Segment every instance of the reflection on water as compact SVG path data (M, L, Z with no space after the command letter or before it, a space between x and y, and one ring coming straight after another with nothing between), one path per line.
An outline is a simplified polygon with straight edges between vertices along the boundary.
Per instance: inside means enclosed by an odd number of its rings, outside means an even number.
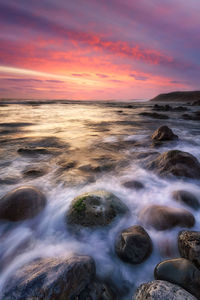
M69 102L65 104L60 103L35 105L12 104L0 107L0 196L20 185L32 185L37 186L47 195L48 205L42 214L34 219L13 225L5 222L0 223L1 244L0 253L0 287L15 269L39 256L56 256L69 253L87 254L94 257L97 267L97 272L100 277L109 279L118 286L121 292L131 290L124 299L129 299L134 288L142 282L153 279L153 271L155 264L165 257L176 256L177 252L175 240L179 229L177 228L163 234L154 230L147 230L154 243L154 251L150 258L141 265L133 266L121 262L114 252L114 243L116 235L121 229L138 223L137 216L139 211L146 204L153 203L181 207L171 199L171 192L177 189L186 188L199 196L199 183L194 181L184 182L180 180L171 181L162 179L143 169L143 162L148 159L158 151L162 152L174 148L189 152L200 159L200 129L197 122L181 120L179 112L170 112L170 119L162 121L140 116L139 113L151 110L148 103L127 104L97 103L81 103L73 104ZM68 232L64 220L64 216L73 198L81 193L100 188L107 189L115 194L126 203L130 210L130 216L120 220L106 228L95 230L91 232L85 231L83 237L79 239ZM180 138L176 145L168 144L160 148L152 148L149 137L162 123L171 127ZM123 182L134 179L143 183L144 189L136 190L124 187ZM197 212L190 210L196 216L196 229L199 225L199 218Z

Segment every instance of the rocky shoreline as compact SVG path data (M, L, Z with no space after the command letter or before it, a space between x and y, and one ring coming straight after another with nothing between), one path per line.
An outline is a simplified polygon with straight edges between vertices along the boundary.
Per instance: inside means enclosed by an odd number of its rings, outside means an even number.
M102 282L96 276L95 263L92 257L79 254L69 258L41 258L19 269L6 283L4 289L3 299L7 300L38 299L52 300L75 299L118 299L117 289L108 282ZM155 280L141 285L133 296L134 300L147 299L200 299L200 264L199 260L200 252L199 242L200 238L200 233L192 231L181 231L178 237L178 242L180 257L160 262L155 268L154 273ZM159 231L163 231L175 227L194 227L195 219L191 212L186 209L163 206L154 204L145 206L138 216L140 224L134 224L118 233L115 240L115 251L117 256L126 263L133 264L139 264L148 259L153 250L153 243L147 231L150 226ZM79 233L83 227L94 229L103 226L107 226L112 222L129 213L129 209L116 195L104 190L97 190L78 196L72 201L69 209L66 213L66 225L72 232ZM11 191L0 200L0 220L18 222L35 217L45 208L47 200L44 194L35 187L27 186L22 186ZM150 159L144 167L161 176L172 178L200 178L200 163L193 155L177 150L171 150ZM174 200L194 209L200 209L200 202L193 194L187 191L180 190L172 192ZM161 126L152 135L151 139L153 143L165 143L179 139L168 126ZM143 185L138 181L123 183L128 188L142 189ZM30 150L26 150L19 149L19 153L30 155ZM37 155L36 148L32 154Z
M112 243L108 248L115 262L131 268L139 268L153 257L159 246L155 241L152 233L164 235L177 228L179 232L175 243L179 252L179 256L173 254L170 244L162 247L171 254L155 264L152 273L153 281L145 282L138 286L134 287L135 292L130 296L130 286L120 282L115 282L115 274L110 273L104 277L99 275L97 262L91 253L86 253L77 249L70 254L68 249L67 255L49 256L44 254L15 268L13 272L7 277L2 289L2 299L9 300L35 299L40 300L94 300L135 299L133 300L154 299L200 299L200 232L192 230L198 222L196 213L200 208L200 198L189 189L178 186L170 191L171 204L163 202L159 203L153 201L147 202L136 211L136 218L118 227L121 221L132 218L130 206L113 187L112 191L105 187L88 190L75 196L70 196L70 203L63 215L64 223L62 230L67 232L76 239L88 243L85 232L90 235L101 230L105 230L104 234L108 233L111 227L117 230L109 232ZM165 120L169 120L172 114L179 114L181 120L199 122L199 111L192 109L199 103L188 106L151 104L150 110L144 110L138 114L144 122L144 126L148 125L148 120L159 122L156 130L152 130L150 134L143 139L101 142L98 147L105 150L111 156L101 155L95 157L95 163L86 163L84 159L81 164L74 158L70 160L65 157L62 152L69 150L68 154L72 151L69 144L64 145L56 139L44 139L38 144L34 141L13 149L20 158L32 162L38 159L42 164L35 167L31 165L23 168L22 175L28 184L21 184L17 177L10 177L0 178L0 185L17 185L2 195L0 202L0 221L6 229L2 238L14 228L22 225L26 222L42 217L48 207L51 190L47 195L41 185L30 185L28 180L40 179L47 175L51 169L51 165L43 158L50 157L60 164L53 176L62 182L64 177L76 168L89 183L97 179L99 175L125 169L130 160L135 160L145 172L162 180L188 182L192 180L199 183L200 175L200 162L195 156L186 151L180 151L177 145L181 139L180 132L171 127ZM146 182L137 177L132 179L123 179L120 184L128 193L137 192L138 202L146 187ZM102 121L98 124L88 123L89 128L94 128L100 132L108 132L108 123ZM135 109L134 105L124 105L115 112L121 115ZM117 120L115 124L131 127L135 125L134 120ZM7 262L11 261L15 254L11 247L9 254L1 265L2 270ZM133 146L135 151L129 153L128 161L124 157L124 153ZM16 128L5 122L4 128ZM17 125L24 126L33 126L25 122ZM95 252L102 251L95 244ZM51 215L47 215L49 222L46 226L51 222ZM92 152L94 144L88 149ZM23 246L18 253L23 252ZM8 143L4 139L3 144ZM32 224L33 233L35 228ZM41 156L44 161L39 160ZM71 182L66 185L70 186Z

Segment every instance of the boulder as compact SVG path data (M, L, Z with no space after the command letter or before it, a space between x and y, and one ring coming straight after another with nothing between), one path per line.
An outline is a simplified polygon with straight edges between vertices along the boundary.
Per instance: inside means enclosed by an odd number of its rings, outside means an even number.
M117 254L123 261L134 264L138 264L144 261L144 260L148 258L152 251L152 243L150 238L148 234L143 228L144 227L138 226L137 225L128 228L122 231L121 232L118 236L116 240L115 249Z
M143 183L142 183L139 181L135 180L131 180L131 181L124 182L123 185L125 187L131 189L135 189L140 190L138 189L143 189L144 187Z
M158 230L166 230L172 228L176 226L183 227L190 227L194 226L195 222L195 219L193 215L188 211L184 209L180 208L174 208L166 206L158 205L151 205L147 206L140 212L139 217L140 221L146 226L149 226L154 228Z
M104 226L110 224L118 215L122 215L128 212L127 206L117 197L113 194L107 191L101 190L96 191L83 194L75 198L72 202L68 212L66 216L67 223L70 225L80 225L85 227L100 226Z
M172 283L176 284L180 286L195 296L199 299L200 297L200 272L189 260L182 258L175 258L177 259L173 259L167 260L162 262L157 265L154 271L154 275L155 279L168 281Z
M176 201L186 205L195 209L199 209L200 207L200 203L196 196L194 195L190 192L183 190L176 190L178 191L174 191L172 194L173 199L176 200Z
M182 257L187 259L194 263L199 269L200 267L200 232L194 231L182 231L179 233L178 240L178 246L180 254Z
M88 286L95 278L95 264L92 258L88 256L77 256L69 258L67 257L57 258L44 258L38 259L16 271L7 281L4 287L2 300L22 300L27 299L50 300L79 299L78 297Z
M192 155L190 153L184 152L177 150L171 150L161 154L154 160L146 164L147 169L154 171L161 176L170 177L170 176L183 177L198 179L200 179L200 164L198 160Z
M35 217L45 206L46 204L46 198L44 194L36 188L27 186L23 186L13 190L4 196L0 201L0 220L19 221Z
M154 280L154 281L142 284L137 290L135 294L132 299L133 300L197 300L196 297L195 297L179 286L166 281L158 280Z
M156 130L153 134L152 136L152 140L157 141L165 141L174 140L178 139L178 136L174 134L172 130L167 126L162 126Z

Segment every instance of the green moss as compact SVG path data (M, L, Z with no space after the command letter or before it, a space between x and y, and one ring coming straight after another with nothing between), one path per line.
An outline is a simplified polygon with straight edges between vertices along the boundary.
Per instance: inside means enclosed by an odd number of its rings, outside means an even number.
M79 199L74 203L73 207L77 212L81 212L85 210L86 208L86 203L85 205L84 201L86 198L87 197L83 197Z

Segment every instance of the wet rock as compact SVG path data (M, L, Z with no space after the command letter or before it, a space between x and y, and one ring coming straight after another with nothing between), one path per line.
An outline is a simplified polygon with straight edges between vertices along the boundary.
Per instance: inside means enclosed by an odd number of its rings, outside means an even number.
M143 112L138 114L140 115L154 118L155 119L168 119L170 118L166 115L158 113Z
M131 189L138 189L136 190L142 189L144 188L144 184L139 181L135 180L131 180L131 181L124 182L123 185L125 187Z
M152 109L156 111L172 111L172 107L169 105L168 104L164 105L155 104Z
M21 178L11 177L3 177L5 178L0 178L0 185L5 185L3 184L7 185L11 185L19 183L20 179Z
M168 281L172 283L176 284L180 286L195 296L199 299L200 297L200 272L189 260L182 258L175 258L177 259L173 259L167 260L162 262L157 265L154 271L154 275L155 279Z
M7 194L1 199L0 204L0 219L3 220L15 221L19 221L35 217L45 206L46 204L46 198L43 193L38 190L37 188L33 187L28 187L24 186L26 187L20 187L13 190Z
M113 194L109 192L102 190L97 190L99 191L90 192L79 196L75 198L72 202L69 210L67 213L67 223L71 225L79 225L87 227L98 226L104 226L110 224L118 215L122 215L128 212L127 206L117 197Z
M185 177L199 179L200 177L200 164L198 160L192 155L190 153L184 152L177 150L171 150L161 154L154 160L150 162L146 165L147 169L155 171L158 174L162 176L169 177L173 175L173 176L180 177Z
M178 246L180 254L183 258L185 258L189 260L193 263L199 268L200 268L200 232L196 231L182 231L179 233L178 240Z
M190 105L195 106L200 106L200 99L198 100L197 100L191 103L193 104Z
M48 170L47 172L47 168L34 168L28 167L30 168L26 168L23 172L24 177L28 177L35 178L43 176L46 174L47 174Z
M70 258L46 258L38 259L16 271L8 280L5 286L2 300L21 300L28 299L51 300L79 299L79 294L95 279L95 264L92 258L88 256L77 256Z
M161 105L155 104L152 109L156 111L185 111L189 110L186 108L188 107L180 106L173 107L167 104L165 105Z
M118 236L116 240L115 249L117 254L123 261L128 262L134 264L138 264L142 262L149 257L152 251L152 243L150 238L148 234L144 229L143 227L139 226L136 225L128 228L122 231Z
M21 155L26 156L30 156L43 155L50 154L50 151L47 149L40 147L41 148L37 147L39 148L29 147L31 148L19 148L17 152Z
M154 281L142 284L137 290L135 294L132 299L133 300L197 300L195 297L182 288L175 284L170 283L170 282L159 280L154 280Z
M95 280L94 282L90 283L84 291L78 296L77 300L97 300L95 299L104 300L115 300L119 299L117 296L109 286L108 284Z
M182 227L190 227L194 226L195 222L195 219L193 215L188 211L184 209L180 208L174 208L166 206L156 205L149 205L142 210L139 215L139 218L144 225L152 227L158 230L166 230L177 226Z
M172 194L173 199L176 200L176 201L186 205L195 209L199 209L200 207L200 203L196 196L194 195L190 192L183 190L176 190L178 191L174 191Z
M152 136L152 140L157 141L166 141L178 139L178 136L174 134L172 130L167 126L162 126L156 130L153 134Z
M183 119L188 120L199 121L200 119L200 115L197 113L198 114L194 113L192 114L183 114L182 117Z

